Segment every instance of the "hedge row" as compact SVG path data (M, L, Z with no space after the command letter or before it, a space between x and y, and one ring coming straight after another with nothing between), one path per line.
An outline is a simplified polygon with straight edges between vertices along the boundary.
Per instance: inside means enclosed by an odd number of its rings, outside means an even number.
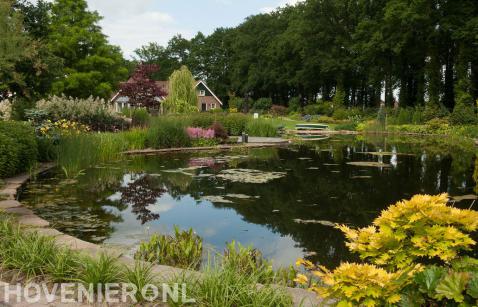
M37 143L34 130L31 126L26 123L6 121L0 121L0 178L10 177L22 172L29 170L36 162L39 156Z

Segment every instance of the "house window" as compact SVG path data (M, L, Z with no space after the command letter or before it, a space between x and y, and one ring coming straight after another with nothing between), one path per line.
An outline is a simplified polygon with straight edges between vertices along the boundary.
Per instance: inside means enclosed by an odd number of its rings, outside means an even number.
M199 92L199 96L205 96L206 93L205 90L200 90Z
M216 108L216 104L211 104L211 109L215 109Z

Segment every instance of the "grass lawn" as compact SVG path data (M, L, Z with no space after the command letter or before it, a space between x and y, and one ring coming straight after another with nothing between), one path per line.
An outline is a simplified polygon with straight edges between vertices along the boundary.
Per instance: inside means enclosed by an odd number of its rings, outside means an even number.
M263 120L268 121L273 125L276 126L283 126L287 129L295 129L295 125L298 124L303 123L307 123L304 121L299 121L295 120L285 117L281 117L279 118L262 118Z

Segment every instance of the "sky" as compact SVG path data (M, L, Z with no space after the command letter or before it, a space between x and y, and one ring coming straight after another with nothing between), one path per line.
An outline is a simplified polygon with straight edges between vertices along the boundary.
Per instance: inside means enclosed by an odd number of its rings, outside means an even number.
M104 18L101 22L104 33L108 36L111 43L120 46L127 58L133 55L135 49L150 42L156 42L162 45L166 45L170 38L177 34L189 39L200 31L207 35L212 33L217 27L231 27L239 25L245 18L251 15L270 12L276 8L295 3L303 0L166 0L87 0L90 9L98 11Z

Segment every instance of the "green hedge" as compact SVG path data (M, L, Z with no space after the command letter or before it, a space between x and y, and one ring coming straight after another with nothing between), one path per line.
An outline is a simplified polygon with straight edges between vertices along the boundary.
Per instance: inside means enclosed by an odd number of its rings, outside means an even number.
M26 171L35 164L39 156L37 143L34 130L31 126L25 123L17 122L7 121L5 122L0 122L0 133L1 137L0 142L0 177L5 177L12 176L18 173Z

